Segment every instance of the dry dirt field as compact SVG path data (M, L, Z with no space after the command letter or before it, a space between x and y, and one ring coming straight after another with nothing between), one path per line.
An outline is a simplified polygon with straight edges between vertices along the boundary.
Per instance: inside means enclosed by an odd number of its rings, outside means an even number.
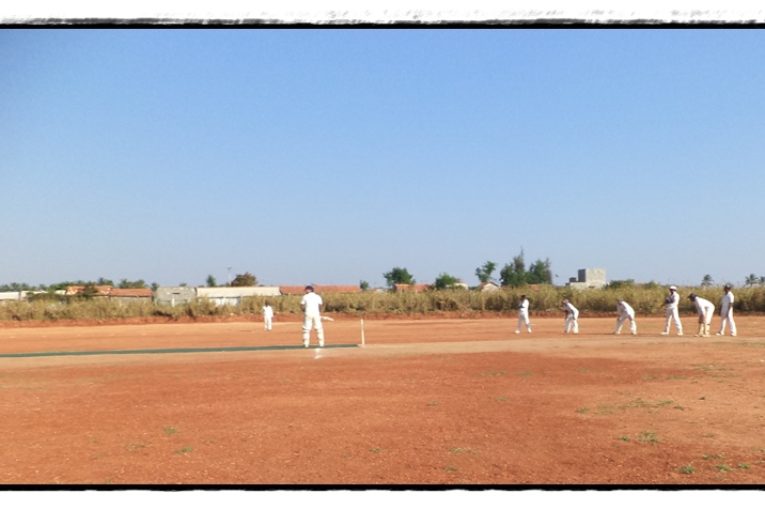
M326 323L328 349L301 348L299 322L277 322L269 333L257 322L50 327L0 327L0 484L138 484L359 485L436 484L441 486L474 484L497 485L762 485L765 480L765 317L737 317L739 337L694 338L694 317L683 317L687 336L661 337L661 318L639 319L639 336L611 335L614 318L582 318L579 336L563 336L563 318L536 319L534 334L514 335L516 319L368 320L364 346L360 347L360 322L349 319ZM85 352L89 355L8 356L15 354ZM263 349L196 352L192 349L235 347Z

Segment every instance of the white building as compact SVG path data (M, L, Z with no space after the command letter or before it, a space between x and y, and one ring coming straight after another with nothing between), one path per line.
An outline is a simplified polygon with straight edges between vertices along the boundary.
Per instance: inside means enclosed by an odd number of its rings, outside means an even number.
M586 289L599 289L603 288L607 285L606 274L606 270L601 268L589 268L587 269L579 269L577 278L571 278L567 284L567 286L577 289L583 290Z

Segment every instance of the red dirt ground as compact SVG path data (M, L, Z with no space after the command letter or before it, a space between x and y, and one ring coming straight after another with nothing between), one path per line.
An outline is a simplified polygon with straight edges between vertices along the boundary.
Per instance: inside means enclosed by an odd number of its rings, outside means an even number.
M613 318L582 318L580 336L563 336L563 318L537 318L533 335L514 335L516 319L380 320L366 322L364 348L0 358L0 452L0 484L358 484L651 484L763 484L765 473L765 317L737 317L739 337L660 337L660 318L639 320L640 336L612 336ZM0 353L202 347L300 345L300 323L276 322L273 332L264 332L260 322L0 328ZM360 323L353 319L325 323L329 344L359 343ZM693 318L685 317L687 333L696 327Z

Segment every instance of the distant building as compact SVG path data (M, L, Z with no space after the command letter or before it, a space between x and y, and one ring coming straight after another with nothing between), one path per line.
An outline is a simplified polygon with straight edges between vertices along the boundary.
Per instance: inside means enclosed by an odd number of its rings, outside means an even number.
M22 299L22 292L18 291L9 291L7 292L0 292L0 301L17 301Z
M332 285L312 284L316 293L321 294L325 294L340 293L344 294L355 293L361 293L363 289L358 285ZM305 285L284 285L278 287L281 295L303 295L305 292Z
M279 296L280 292L278 287L267 287L200 287L196 288L196 297L200 299L206 299L214 303L218 306L230 305L231 306L236 306L240 305L243 298L250 297L270 297Z
M196 289L192 287L180 286L176 287L158 287L154 294L155 303L161 305L175 306L193 302L196 298Z
M479 285L479 288L481 292L496 292L500 290L500 286L497 283L493 282L487 282Z
M606 270L601 268L591 268L587 269L579 269L577 278L571 278L567 284L569 287L582 290L587 289L598 289L603 288L607 285L606 274Z

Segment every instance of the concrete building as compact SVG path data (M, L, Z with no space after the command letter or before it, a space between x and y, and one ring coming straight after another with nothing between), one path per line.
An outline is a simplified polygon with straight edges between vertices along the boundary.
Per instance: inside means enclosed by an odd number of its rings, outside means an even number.
M586 289L598 289L603 288L607 285L606 274L606 270L601 268L590 268L586 269L579 269L577 278L571 278L567 284L567 286L577 289L583 290Z
M196 297L199 299L206 299L219 306L229 305L234 306L238 306L244 297L273 297L281 295L279 287L264 287L200 287L196 288Z
M174 306L181 305L186 303L193 302L196 298L196 289L192 287L178 286L180 287L158 287L155 292L154 297L156 304Z

